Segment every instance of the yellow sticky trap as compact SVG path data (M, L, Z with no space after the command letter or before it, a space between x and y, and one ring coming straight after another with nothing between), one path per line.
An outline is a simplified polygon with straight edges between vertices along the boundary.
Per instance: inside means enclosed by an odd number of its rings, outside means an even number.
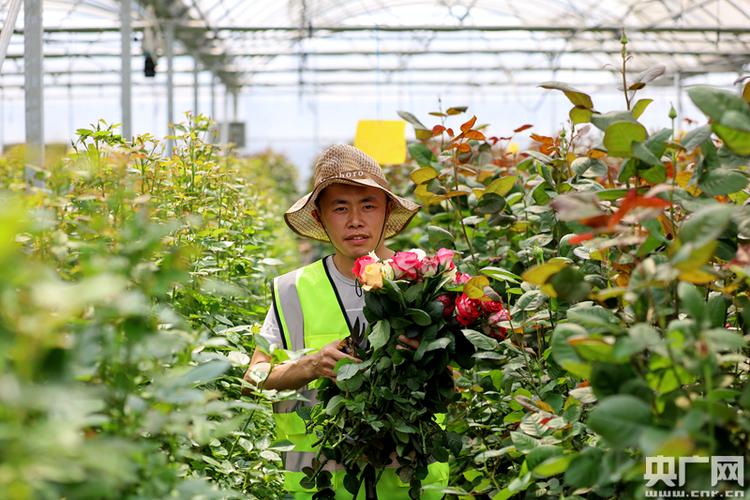
M357 125L354 145L358 148L371 156L381 165L395 165L404 163L406 159L406 147L405 130L406 122L399 120L360 120Z

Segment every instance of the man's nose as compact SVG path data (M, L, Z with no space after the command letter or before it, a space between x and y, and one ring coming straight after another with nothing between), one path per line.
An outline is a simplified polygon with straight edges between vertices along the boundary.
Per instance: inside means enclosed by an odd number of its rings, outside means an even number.
M359 227L363 225L361 214L359 210L355 208L349 212L350 216L347 224L351 227Z

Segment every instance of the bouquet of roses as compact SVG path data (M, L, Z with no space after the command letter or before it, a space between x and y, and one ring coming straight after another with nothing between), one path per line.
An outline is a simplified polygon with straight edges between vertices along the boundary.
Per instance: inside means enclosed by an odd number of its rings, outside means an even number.
M352 270L366 292L364 314L369 323L366 346L348 342L349 348L362 362L343 360L337 365L335 382L325 379L318 390L319 403L311 410L307 429L319 435L320 455L302 483L309 487L318 485L318 498L332 495L323 466L331 459L347 470L343 485L355 496L364 483L366 498L376 498L375 485L385 467L394 467L401 480L410 484L409 494L413 498L419 498L429 462L448 460L449 450L457 454L461 446L460 436L447 434L437 422L436 415L444 413L451 402L458 399L450 364L469 368L477 346L482 346L472 336L489 334L500 338L504 333L498 324L508 319L507 312L497 296L494 301L485 277L472 278L458 271L453 261L454 252L445 248L430 256L418 249L394 254L393 258L381 261L373 254L359 258ZM407 349L406 343L419 346Z

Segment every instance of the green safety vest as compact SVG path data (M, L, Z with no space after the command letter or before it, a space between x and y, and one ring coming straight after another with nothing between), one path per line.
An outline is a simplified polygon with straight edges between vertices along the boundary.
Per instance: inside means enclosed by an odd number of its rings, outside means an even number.
M284 349L297 351L306 348L319 349L333 341L346 338L351 330L343 304L323 260L320 260L274 279L272 290L277 322L280 329ZM315 491L306 489L299 484L304 475L301 468L309 465L316 454L313 444L316 436L306 434L305 424L295 411L300 402L293 401L279 404L274 407L277 439L291 441L295 446L294 450L285 454L285 488L296 499L309 499ZM378 496L384 500L408 499L409 484L401 481L392 467L383 472L377 486ZM434 462L428 466L428 476L422 481L422 485L434 484L448 485L448 463ZM344 470L333 471L333 485L337 499L349 499L352 495L343 487ZM443 494L435 491L424 491L422 498L430 500L442 498ZM315 390L303 389L302 394L315 402ZM364 498L364 491L360 491L358 498Z

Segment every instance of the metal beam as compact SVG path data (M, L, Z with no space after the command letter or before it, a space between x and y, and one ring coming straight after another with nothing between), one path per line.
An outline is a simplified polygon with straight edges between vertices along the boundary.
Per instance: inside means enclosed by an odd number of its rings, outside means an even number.
M567 50L536 48L518 48L478 49L431 49L427 52L423 50L387 50L375 51L371 50L303 51L299 52L287 51L232 52L233 57L241 58L298 57L331 57L354 56L418 56L443 55L472 55L537 54L555 56L581 54L620 54L622 47L604 48L579 48ZM696 56L741 57L750 58L750 54L743 53L741 46L734 50L692 50L642 49L629 47L628 52L633 55ZM44 58L120 58L120 52L90 52L88 53L46 53ZM195 53L183 52L175 52L174 57L195 57ZM24 54L7 54L6 59L22 59ZM143 56L141 52L132 53L132 57L138 57Z
M130 140L132 136L132 101L131 97L132 75L131 44L132 33L131 28L132 19L131 17L132 9L131 0L121 0L121 7L120 16L122 25L121 36L121 107L122 135L126 140Z
M44 165L44 118L43 79L43 0L24 0L24 56L25 119L26 163L33 167L40 168Z
M540 79L504 81L495 80L491 81L468 81L439 79L439 80L382 81L377 83L370 81L346 81L338 80L307 82L302 85L305 89L325 89L332 86L343 87L375 87L379 86L396 87L402 86L406 87L424 85L442 87L460 86L477 87L510 87L515 88L536 87L541 83ZM297 93L300 85L297 81L281 83L257 83L247 82L246 87L251 88L293 89ZM76 83L74 88L116 88L119 83L114 81L108 84L101 82L88 82ZM70 89L70 85L66 82L44 84L46 88ZM3 85L4 90L24 90L21 84ZM173 88L192 89L194 84L190 83L176 83ZM614 92L622 92L615 90L611 83L596 84L597 88L603 85ZM155 87L145 87L141 89L137 87L133 90L141 90L153 94ZM588 82L573 82L576 88L588 86ZM200 87L210 87L210 83L202 83ZM731 84L726 86L731 89ZM672 85L671 79L668 84ZM164 87L159 87L160 91Z
M304 28L309 32L405 32L423 31L432 32L534 32L587 33L605 33L620 34L623 30L629 35L635 33L699 33L708 32L714 34L750 34L750 27L741 25L733 26L701 25L697 26L589 26L575 27L560 25L456 25L452 26L430 25L403 25L393 26L345 25L316 26L312 25ZM215 32L299 32L299 26L214 26L208 27L204 24L198 24L183 20L178 26L180 30L199 30ZM43 30L48 33L92 33L119 32L119 26L81 26L79 27L47 27ZM135 31L143 30L143 24L133 25ZM14 30L15 34L23 34L23 30Z
M1 71L6 56L9 43L21 6L21 0L11 0L9 8L1 30L0 31L0 69Z
M418 73L441 72L527 72L531 73L561 71L592 73L612 73L619 70L612 66L591 67L571 66L553 66L549 67L527 66L499 66L470 66L404 67L372 68L368 67L306 68L302 71L303 74L350 73L360 73L381 72L390 74L408 72ZM725 65L715 64L692 68L685 67L678 70L684 74L701 74L713 72L735 72L740 69L742 65ZM226 73L244 74L261 76L269 74L291 74L298 75L300 72L299 68L278 68L250 70L226 70ZM98 75L107 75L112 73L100 70L50 70L44 73L50 77L69 76ZM173 70L172 75L195 75L195 70ZM628 70L628 74L637 74L648 68L636 67ZM3 77L14 77L23 76L22 72L4 73ZM253 84L253 80L243 80L242 85ZM79 84L75 83L67 83L75 86Z

